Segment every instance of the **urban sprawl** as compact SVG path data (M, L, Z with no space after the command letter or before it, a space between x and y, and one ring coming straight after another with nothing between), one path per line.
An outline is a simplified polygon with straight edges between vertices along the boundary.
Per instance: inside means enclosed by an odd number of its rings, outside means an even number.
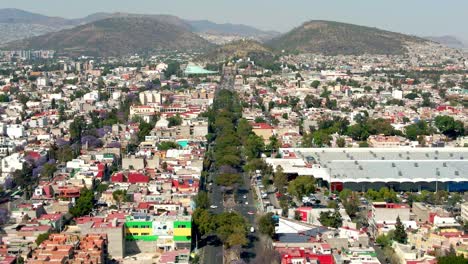
M115 58L85 57L62 57L52 51L1 51L0 56L0 230L0 263L212 263L318 263L322 264L357 263L451 263L460 256L468 256L468 204L468 138L466 131L468 120L468 60L462 52L432 44L411 46L405 55L328 56L313 54L283 54L271 65L261 66L249 57L206 63L198 62L201 54L178 51Z

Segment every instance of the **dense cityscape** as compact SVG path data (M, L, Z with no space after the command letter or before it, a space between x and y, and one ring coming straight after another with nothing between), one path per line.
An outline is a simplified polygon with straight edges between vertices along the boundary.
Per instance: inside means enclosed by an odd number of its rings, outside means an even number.
M105 14L88 21L74 19L73 23L53 18L55 22L38 23L31 26L18 18L24 11L14 11L16 22L0 20L7 35L0 53L0 263L61 263L196 263L361 264L394 263L423 264L468 263L468 54L463 50L422 38L340 23L319 21L308 22L286 34L248 29L234 33L233 25L221 35L205 22L190 22L194 32L184 31L185 22L169 18ZM157 25L157 41L138 39L133 42L121 36L129 32L113 32L121 42L112 46L100 43L100 33L86 39L78 36L100 27L127 23L142 35L141 20ZM354 46L331 34L359 35ZM173 26L174 36L166 32L166 23ZM103 40L114 41L113 36L105 35ZM14 14L11 9L1 14ZM18 30L27 27L27 34Z

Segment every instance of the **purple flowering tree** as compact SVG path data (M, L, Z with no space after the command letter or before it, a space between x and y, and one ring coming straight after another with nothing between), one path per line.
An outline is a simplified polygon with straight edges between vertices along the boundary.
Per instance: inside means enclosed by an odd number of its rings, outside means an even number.
M90 148L95 148L102 147L103 145L102 141L94 136L86 135L88 136L84 136L81 138L81 142L82 146L86 145Z

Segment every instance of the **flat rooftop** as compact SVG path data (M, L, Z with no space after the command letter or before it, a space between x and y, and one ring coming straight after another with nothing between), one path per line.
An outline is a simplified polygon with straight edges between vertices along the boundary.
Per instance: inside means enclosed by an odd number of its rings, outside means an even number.
M297 173L301 175L310 175L327 180L347 182L424 182L439 181L444 182L453 181L457 182L468 181L468 148L405 148L401 149L385 148L291 148L279 150L290 158L276 159L266 159L272 166L281 165L287 173Z

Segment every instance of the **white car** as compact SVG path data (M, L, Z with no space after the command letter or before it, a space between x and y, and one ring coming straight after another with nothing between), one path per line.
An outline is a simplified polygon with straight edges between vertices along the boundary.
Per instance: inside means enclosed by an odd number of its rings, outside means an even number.
M245 195L242 197L245 199L247 199L247 196Z
M246 200L245 205L248 205L248 202Z
M255 230L253 226L250 228L250 232L253 233L255 232Z
M214 205L211 205L210 208L215 209L219 206Z

